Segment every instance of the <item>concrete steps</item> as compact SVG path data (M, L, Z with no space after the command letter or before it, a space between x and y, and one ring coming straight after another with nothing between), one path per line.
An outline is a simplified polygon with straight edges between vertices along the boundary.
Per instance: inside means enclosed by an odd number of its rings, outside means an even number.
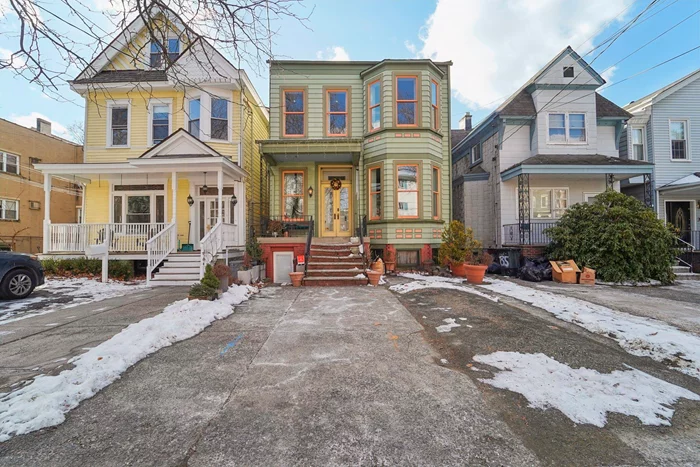
M676 276L676 281L696 281L700 280L700 274L696 273L692 273L690 267L685 266L680 264L672 267L673 272Z

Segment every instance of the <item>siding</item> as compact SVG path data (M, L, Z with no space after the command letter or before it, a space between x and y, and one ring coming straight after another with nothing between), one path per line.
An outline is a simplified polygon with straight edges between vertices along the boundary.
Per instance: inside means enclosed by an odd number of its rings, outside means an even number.
M106 223L110 222L109 215L109 208L110 204L109 195L110 190L108 181L93 181L86 186L85 216L85 223Z

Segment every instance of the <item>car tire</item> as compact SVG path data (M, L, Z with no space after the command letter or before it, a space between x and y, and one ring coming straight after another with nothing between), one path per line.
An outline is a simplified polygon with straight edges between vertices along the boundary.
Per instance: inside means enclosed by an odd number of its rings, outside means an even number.
M30 295L36 286L36 281L32 272L26 269L15 269L6 274L0 286L0 296L9 299L21 299Z

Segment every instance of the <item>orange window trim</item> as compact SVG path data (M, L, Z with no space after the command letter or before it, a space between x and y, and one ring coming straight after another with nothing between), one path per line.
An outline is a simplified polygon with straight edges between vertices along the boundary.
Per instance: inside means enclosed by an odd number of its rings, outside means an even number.
M435 219L440 219L440 169L437 167L433 167L433 171L437 173L437 187L433 186L432 185L431 189L435 198L437 202L437 208L435 211L435 216L432 217ZM431 178L431 186L433 181Z
M306 95L304 89L284 89L283 92L283 103L282 101L283 109L283 116L284 116L282 124L283 134L284 137L298 137L302 138L305 137L307 131L305 117L304 119L303 128L304 130L302 134L286 134L286 119L287 115L300 115L304 116L306 109ZM289 92L298 92L302 93L303 107L304 110L301 112L288 112L286 109L286 94Z
M348 99L348 93L346 89L330 89L326 91L326 135L330 137L348 137L348 108L349 104ZM338 111L330 111L330 93L341 93L341 92L345 94L345 111L342 112ZM331 115L345 115L345 132L343 133L334 134L330 133L330 119Z
M431 94L431 104L433 113L432 117L433 121L433 129L438 131L439 125L439 100L440 96L439 91L439 84L434 80L430 80L435 86L435 104L432 103L433 96Z
M287 171L282 171L282 197L281 210L282 216L285 220L298 221L304 221L303 217L301 218L296 218L286 217L285 211L286 203L286 198L304 198L304 194L305 178L304 171L292 170ZM301 194L285 194L286 174L301 174L302 178L302 189ZM306 205L304 207L302 215L306 212Z
M380 80L376 79L368 84L367 93L369 106L368 111L368 129L370 132L377 131L381 128L381 87ZM379 99L377 103L373 105L371 103L371 87L376 84L380 84L380 92ZM380 125L376 128L372 128L372 110L377 107L380 107Z
M404 163L396 165L396 184L397 194L396 198L397 208L397 218L407 219L410 218L419 218L420 212L420 178L420 166L417 164L402 164ZM398 215L398 193L402 192L410 193L414 192L417 193L417 216L402 216ZM414 190L400 189L399 178L400 167L415 167L417 180L416 181L418 188Z
M381 219L381 215L379 216L373 216L372 213L374 212L372 208L373 208L372 201L374 195L381 192L381 171L380 174L380 191L372 191L372 172L376 170L379 171L381 170L381 166L375 166L377 167L372 167L368 169L369 193L369 204L370 220L377 220Z
M417 99L418 95L417 90L418 77L410 75L397 75L395 81L395 92L396 98L395 102L396 122L396 127L416 127L418 120L418 110ZM398 80L402 78L409 78L414 80L414 100L398 100ZM414 123L410 124L398 124L398 103L414 103Z

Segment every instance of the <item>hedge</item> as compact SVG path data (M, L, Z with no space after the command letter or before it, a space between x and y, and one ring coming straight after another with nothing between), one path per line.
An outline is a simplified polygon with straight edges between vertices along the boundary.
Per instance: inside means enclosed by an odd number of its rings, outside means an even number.
M99 276L102 272L102 260L98 259L76 258L71 259L46 259L41 261L46 275L55 276L82 276L86 275L93 276ZM131 261L117 260L110 260L108 263L108 277L121 280L129 280L133 278L133 265Z

